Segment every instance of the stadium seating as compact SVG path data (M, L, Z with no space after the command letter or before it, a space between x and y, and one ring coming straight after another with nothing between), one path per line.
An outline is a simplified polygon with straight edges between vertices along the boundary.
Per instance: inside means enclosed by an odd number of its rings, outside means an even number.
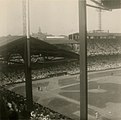
M121 54L121 40L111 39L98 39L100 40L96 39L88 39L87 42L87 55L89 56L104 55L120 54ZM79 51L79 47L77 47L78 49L78 53ZM76 50L75 51L76 53Z
M56 76L63 75L71 74L71 75L79 73L79 61L72 61L74 62L69 62L61 63L61 62L55 65L54 64L39 66L41 67L32 69L32 79L35 80L39 79L43 79ZM95 71L104 70L108 69L117 68L121 67L121 55L99 55L97 56L89 56L87 60L88 60L87 65L88 72L89 71ZM25 77L24 70L16 67L16 69L7 68L9 69L2 71L0 71L0 81L2 85L17 83L26 81L25 80Z
M34 104L33 107L33 112L32 110L30 114L29 114L26 109L27 107L26 102L26 98L25 98L22 96L6 89L2 86L0 86L0 120L72 120L72 119L61 114L52 110L37 103L32 103Z

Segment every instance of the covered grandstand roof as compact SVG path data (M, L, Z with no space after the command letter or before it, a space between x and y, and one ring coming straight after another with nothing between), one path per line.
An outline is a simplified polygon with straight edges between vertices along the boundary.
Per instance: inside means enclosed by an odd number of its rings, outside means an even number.
M7 44L17 40L23 38L23 36L15 36L7 35L9 36L1 37L0 38L0 47L1 47Z
M117 9L121 8L121 0L101 0L102 4L103 2L104 7L106 7L110 9Z
M66 50L60 49L57 47L39 39L32 37L30 38L31 54L32 55L37 54L41 54L45 56L63 57L70 58L74 58L78 59L79 57L79 55L77 54ZM13 53L19 53L24 54L24 50L26 38L25 36L7 36L5 37L0 37L0 55L6 56L7 55Z

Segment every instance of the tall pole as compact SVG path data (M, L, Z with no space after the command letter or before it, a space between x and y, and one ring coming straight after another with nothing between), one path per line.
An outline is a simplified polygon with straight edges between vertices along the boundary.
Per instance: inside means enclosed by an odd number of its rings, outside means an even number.
M101 19L102 15L102 13L101 15L102 11L103 10L99 9L98 14L99 19L98 17L99 21L99 30L101 33L102 27L101 29L102 25L102 17ZM101 0L99 0L98 1L101 5Z
M27 36L28 40L30 37L30 22L29 9L30 9L29 6L29 0L26 0L26 28L27 32L26 30Z
M22 8L23 12L22 10L23 18L23 35L26 36L26 0L23 0L22 2L22 6L23 10Z
M88 118L88 104L87 100L88 102L87 97L88 95L87 88L88 90L87 86L88 82L87 84L87 39L86 41L87 35L87 27L86 23L87 25L86 20L86 0L79 0L79 31L80 47L80 120L87 120Z
M99 10L99 14L98 12L99 16L99 31L103 30L102 29L101 26L102 28L102 23L101 18L102 20L101 16L101 12L102 12L100 8Z
M26 0L26 34L27 38L25 44L25 71L26 85L26 94L27 104L27 108L28 112L32 112L31 111L33 107L33 99L32 90L32 86L31 71L31 62L30 47L30 26L29 11L29 0Z

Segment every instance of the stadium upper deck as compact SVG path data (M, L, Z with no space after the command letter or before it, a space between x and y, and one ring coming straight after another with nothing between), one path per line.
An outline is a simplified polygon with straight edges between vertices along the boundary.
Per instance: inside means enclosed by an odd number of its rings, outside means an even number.
M79 55L73 52L72 52L62 49L59 48L54 45L50 44L49 42L43 41L39 39L32 37L30 38L31 54L32 55L39 55L49 57L60 57L71 58L78 59L79 57ZM24 52L26 40L26 37L24 36L7 36L5 37L1 37L0 40L0 55L6 59L6 60L9 59L10 55L13 54L20 54L24 59Z
M90 39L116 39L114 40L118 39L121 39L121 33L112 33L106 32L102 32L98 31L100 32L96 31L91 31L93 32L88 32L87 35L87 40ZM74 40L79 41L79 33L72 33L74 34L70 34L69 37L70 40Z
M121 54L121 33L107 33L99 32L99 33L95 31L96 32L88 33L87 34L87 54L88 56L103 55ZM79 39L79 33L73 33L75 34L71 34L70 33L69 38L71 41L72 39L77 41L78 43ZM76 52L79 52L79 45L76 45Z

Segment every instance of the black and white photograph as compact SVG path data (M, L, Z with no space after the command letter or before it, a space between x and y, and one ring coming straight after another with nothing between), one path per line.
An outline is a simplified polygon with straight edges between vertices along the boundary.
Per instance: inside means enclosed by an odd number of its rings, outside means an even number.
M121 0L0 0L0 120L121 120Z

